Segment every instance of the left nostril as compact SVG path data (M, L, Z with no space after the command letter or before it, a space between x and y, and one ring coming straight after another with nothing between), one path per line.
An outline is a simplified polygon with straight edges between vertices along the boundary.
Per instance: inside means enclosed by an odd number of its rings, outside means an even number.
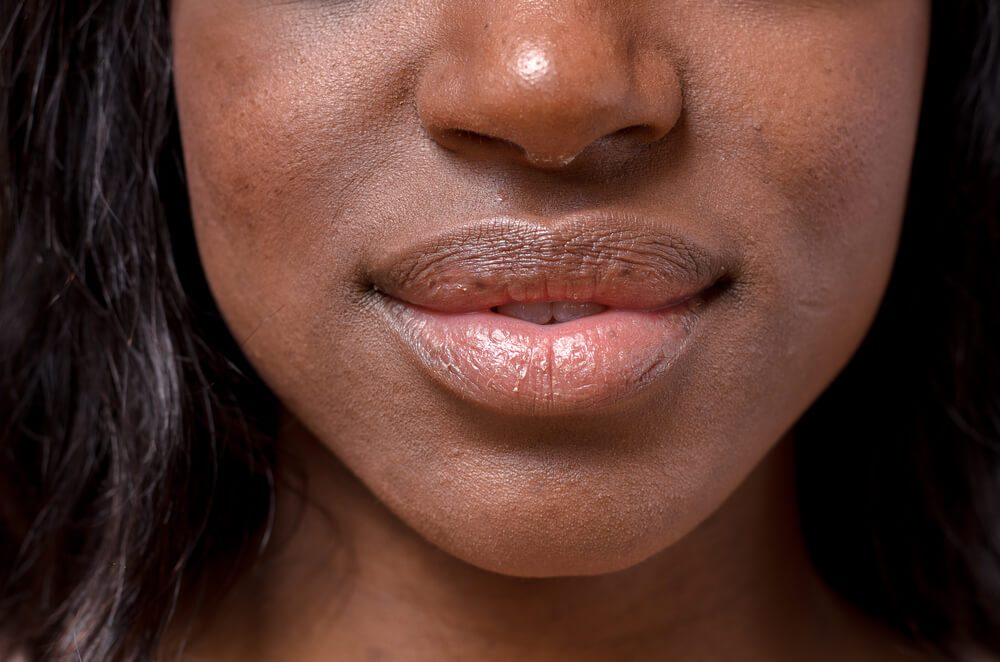
M649 125L632 125L634 126L625 127L609 135L612 136L618 136L640 140L651 138L656 134L655 128Z
M634 145L642 145L657 141L660 137L660 133L655 126L645 124L625 127L603 137L601 140L619 140L624 143Z

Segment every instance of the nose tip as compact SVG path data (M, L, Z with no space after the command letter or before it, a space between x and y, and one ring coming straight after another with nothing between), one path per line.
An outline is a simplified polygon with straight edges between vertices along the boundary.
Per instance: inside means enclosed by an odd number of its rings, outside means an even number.
M590 147L605 143L607 149L628 150L660 140L675 126L681 111L680 85L671 62L662 55L629 41L623 29L607 19L576 15L525 20L524 15L508 22L494 20L476 39L466 39L432 59L418 82L417 104L422 123L433 139L448 150L472 156L518 160L543 169L566 167Z

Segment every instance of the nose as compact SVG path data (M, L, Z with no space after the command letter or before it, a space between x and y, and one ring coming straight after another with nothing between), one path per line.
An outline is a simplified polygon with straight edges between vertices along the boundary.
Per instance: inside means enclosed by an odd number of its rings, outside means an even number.
M422 72L417 85L417 109L424 127L437 143L452 151L469 156L518 160L539 168L559 168L569 165L587 149L602 144L606 150L631 152L663 138L677 123L682 107L680 84L673 64L663 51L641 41L642 32L623 17L608 9L577 1L541 0L470 2L459 0L445 20L451 27Z

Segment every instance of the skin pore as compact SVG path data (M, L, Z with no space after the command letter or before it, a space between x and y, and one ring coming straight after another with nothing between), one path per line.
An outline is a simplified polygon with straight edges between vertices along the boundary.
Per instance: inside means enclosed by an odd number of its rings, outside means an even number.
M895 659L911 655L893 637L843 604L820 582L803 549L797 524L791 456L794 423L847 363L873 320L891 270L902 222L926 62L930 7L924 0L633 0L316 0L289 2L174 0L171 6L177 98L196 235L206 276L228 326L285 410L277 445L284 464L305 475L300 489L280 487L273 545L214 611L198 613L189 633L191 659L553 660L612 659ZM420 273L448 274L449 237L504 237L528 223L533 233L507 272L515 279L523 257L566 276L560 251L575 234L594 237L585 263L643 266L679 265L694 254L666 251L680 237L711 255L710 286L678 355L639 388L627 381L589 408L551 386L562 378L552 360L535 371L550 379L546 398L468 389L461 356L446 343L430 352L403 332L383 278L409 256L426 257L430 272L409 268L400 288L421 286ZM594 215L602 215L601 233L590 235Z

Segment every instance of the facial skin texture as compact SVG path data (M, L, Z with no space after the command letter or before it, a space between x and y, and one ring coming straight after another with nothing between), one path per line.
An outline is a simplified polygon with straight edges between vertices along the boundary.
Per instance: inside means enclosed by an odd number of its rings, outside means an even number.
M797 547L786 458L792 425L848 362L874 318L891 270L901 226L926 64L929 3L923 0L490 0L373 0L284 2L175 0L172 5L177 95L198 246L210 286L236 339L287 410L288 426L279 444L306 461L312 494L339 524L339 543L416 578L432 566L467 590L488 584L496 597L517 578L619 578L635 588L672 571L716 573L723 567ZM373 301L369 274L376 262L438 233L494 216L553 218L593 210L636 213L729 256L728 285L705 308L687 350L666 374L638 396L601 410L562 416L507 415L460 399L423 372ZM670 553L707 558L697 538L734 541L737 558L708 552L713 562L657 564ZM311 624L296 635L330 651L332 626ZM573 580L555 580L511 600L530 613L533 599ZM305 525L297 534L302 555L329 551ZM407 551L434 563L405 562L385 547ZM692 614L699 590L680 592ZM669 591L656 595L660 610L671 612ZM304 604L317 597L300 583Z

